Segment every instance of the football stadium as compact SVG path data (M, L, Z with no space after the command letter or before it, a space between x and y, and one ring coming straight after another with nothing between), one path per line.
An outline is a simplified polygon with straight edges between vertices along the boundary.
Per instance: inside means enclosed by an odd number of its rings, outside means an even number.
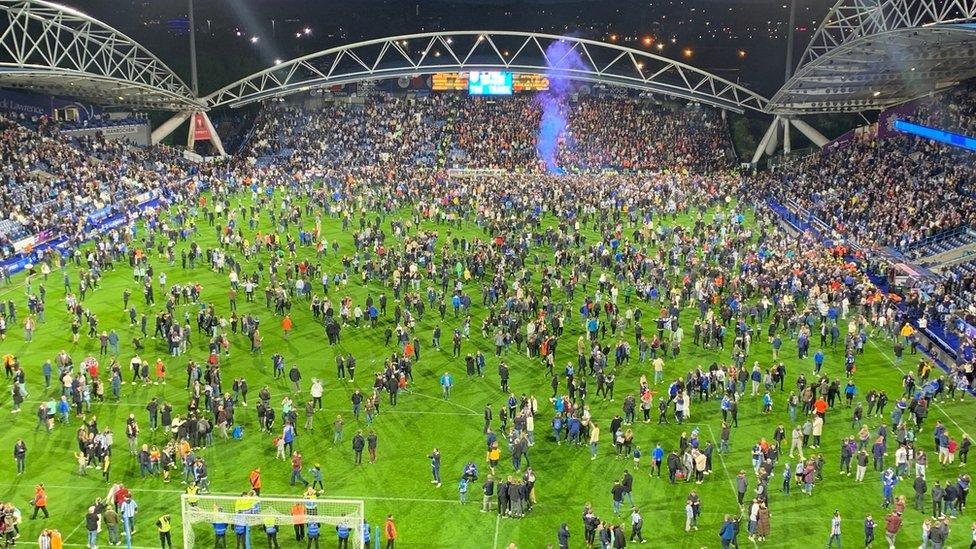
M0 0L0 418L0 547L255 548L521 548L976 547L976 516L967 504L972 479L968 462L976 416L976 0L255 0Z

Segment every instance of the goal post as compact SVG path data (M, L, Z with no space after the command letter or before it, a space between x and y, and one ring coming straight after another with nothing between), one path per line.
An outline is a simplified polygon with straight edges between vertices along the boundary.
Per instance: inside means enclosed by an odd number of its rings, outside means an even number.
M320 544L324 543L330 546L338 540L340 529L348 529L348 545L350 549L365 549L364 538L365 508L362 500L304 498L219 495L200 495L182 494L181 499L181 520L184 547L236 547L239 536L247 549L266 546L269 529L276 532L278 543L283 547L295 546L295 540L300 532L306 539L313 524L318 526ZM217 544L218 535L224 537L224 544Z

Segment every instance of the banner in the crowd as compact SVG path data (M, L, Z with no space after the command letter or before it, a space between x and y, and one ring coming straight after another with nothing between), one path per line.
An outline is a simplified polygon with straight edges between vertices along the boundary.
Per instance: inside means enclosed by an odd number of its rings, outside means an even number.
M23 114L29 117L42 116L54 116L56 111L62 111L62 115L69 110L76 115L77 120L82 121L88 120L101 113L101 108L64 98L46 95L27 93L5 89L0 89L0 111Z
M211 140L211 135L204 113L195 113L192 118L194 126L193 133L193 139L197 141L204 140Z
M905 103L885 110L879 115L877 135L878 139L887 139L900 135L894 125L896 120L908 118L917 111L918 101L910 101Z
M479 177L500 176L508 173L507 170L491 168L475 168L471 169L463 168L452 168L447 170L449 176L456 177L468 177L475 178Z
M855 137L855 130L853 129L846 132L840 136L832 140L823 146L823 151L828 154L846 148L851 145Z
M36 235L32 235L17 241L13 243L13 247L16 253L21 253L28 249L33 247L38 240Z
M68 130L64 130L62 133L69 136L78 137L90 136L98 134L109 140L123 140L139 146L148 146L150 143L150 129L148 123L140 123L138 124L129 124L114 126L99 126L79 128Z

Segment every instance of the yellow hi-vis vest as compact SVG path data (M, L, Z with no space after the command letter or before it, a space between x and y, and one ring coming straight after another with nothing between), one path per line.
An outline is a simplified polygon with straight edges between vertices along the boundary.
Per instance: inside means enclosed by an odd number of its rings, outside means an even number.
M186 492L188 495L187 502L191 505L196 505L200 499L196 496L200 487L195 486L187 486Z
M158 529L160 533L165 533L171 531L171 525L168 516L164 515L164 516L160 517L158 521Z

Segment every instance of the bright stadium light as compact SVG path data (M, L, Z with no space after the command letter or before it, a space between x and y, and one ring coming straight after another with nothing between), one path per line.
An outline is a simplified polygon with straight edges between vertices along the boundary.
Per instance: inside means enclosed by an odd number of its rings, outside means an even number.
M250 41L252 44L256 44L259 40L260 39L256 36L252 36L250 39Z

